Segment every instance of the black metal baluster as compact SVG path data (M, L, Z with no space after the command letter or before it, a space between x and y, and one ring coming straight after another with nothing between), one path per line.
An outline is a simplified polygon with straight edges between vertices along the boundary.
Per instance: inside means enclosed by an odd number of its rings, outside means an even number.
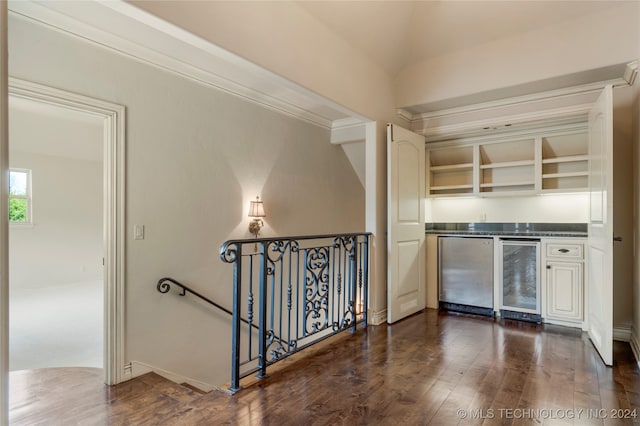
M357 324L356 315L356 304L357 302L356 297L357 283L356 272L357 274L356 265L356 260L357 241L355 236L351 238L351 246L349 258L350 262L350 287L351 293L350 308L352 311L353 318L352 331L355 332Z
M258 378L263 378L267 376L266 371L266 353L267 347L266 343L267 335L266 325L267 317L267 249L266 251L267 243L261 241L260 246L260 279L259 302L259 333L258 366Z
M303 288L302 292L303 296L302 304L303 302L303 309L302 316L303 328L302 337L307 337L307 308L308 308L306 299L307 293L307 288L306 290L308 274L307 270L308 258L308 253L306 248L303 251L304 254L303 259L304 266L303 283L302 282Z
M292 277L292 251L290 249L288 259L288 274L287 297L287 352L291 351L291 321L292 299L292 287L291 283Z
M248 277L249 275L248 292L248 309L247 313L248 327L248 355L247 359L250 360L252 359L252 344L253 334L252 330L253 314L253 294L252 290L253 284L253 260L254 254L249 254L249 270Z
M365 235L364 238L364 271L363 271L365 283L364 283L363 306L363 311L364 315L363 317L364 327L367 327L368 321L368 299L369 277L369 273L368 269L369 263L369 235Z
M335 308L335 278L336 280L335 272L335 268L336 246L335 239L332 246L331 267L331 297L330 301L331 313L331 323L335 331L336 329L335 324L336 326L335 315L336 315Z
M242 244L236 244L235 253L235 257L233 275L233 296L232 331L232 360L231 383L230 390L234 392L240 389L239 381L240 377L240 313L241 309L240 304L242 284L242 273L241 269L242 263Z

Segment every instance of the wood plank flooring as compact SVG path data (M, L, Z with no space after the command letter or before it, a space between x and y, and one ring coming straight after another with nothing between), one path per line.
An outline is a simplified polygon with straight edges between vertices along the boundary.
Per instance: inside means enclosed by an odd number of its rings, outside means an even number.
M201 394L151 373L111 388L101 384L101 371L97 369L48 369L11 373L11 425L221 425L326 425L347 424L370 425L495 425L572 425L640 425L640 417L632 419L633 410L640 410L640 372L628 344L615 342L614 368L605 367L589 341L579 330L443 313L429 310L390 326L369 327L354 334L346 334L324 349L291 363L289 367L231 397L219 392Z

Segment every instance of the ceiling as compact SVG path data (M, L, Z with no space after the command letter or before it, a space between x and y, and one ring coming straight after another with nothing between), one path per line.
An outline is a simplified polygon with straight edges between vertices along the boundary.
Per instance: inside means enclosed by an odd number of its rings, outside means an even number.
M619 5L618 1L301 1L299 5L383 68L393 77L406 66L451 52L465 49L521 33L540 29Z
M392 80L405 68L429 59L545 28L552 32L565 22L637 1L485 1L394 1L365 1L301 1L293 3L320 23L383 69ZM340 104L214 45L204 42L201 38L141 10L130 2L118 1L48 1L12 1L9 6L14 16L28 17L131 55L142 61L149 62L234 93L261 104L325 127L331 127L345 120L367 120ZM421 114L583 84L620 78L625 63L607 67L491 91L419 105L397 105L411 114ZM176 2L165 1L169 12L188 7L196 8L204 14L203 2L180 0ZM241 6L248 14L256 5L251 1L228 3ZM158 3L142 2L143 6Z

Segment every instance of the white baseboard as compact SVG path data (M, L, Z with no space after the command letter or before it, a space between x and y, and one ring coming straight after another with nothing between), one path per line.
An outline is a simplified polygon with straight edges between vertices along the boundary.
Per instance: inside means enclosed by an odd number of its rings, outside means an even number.
M635 357L637 363L639 368L640 368L640 339L637 334L636 330L632 327L631 332L631 334L630 345Z
M201 381L197 380L172 372L149 365L148 364L136 361L131 361L131 372L132 378L137 377L150 372L153 372L165 378L178 384L186 383L196 388L206 392L210 392L216 388L215 386Z
M383 310L376 312L372 311L371 313L370 311L370 324L373 325L379 325L385 323L387 320L387 309L383 309Z
M613 340L618 341L626 342L630 342L631 340L631 327L629 326L624 326L620 327L615 327L613 330Z

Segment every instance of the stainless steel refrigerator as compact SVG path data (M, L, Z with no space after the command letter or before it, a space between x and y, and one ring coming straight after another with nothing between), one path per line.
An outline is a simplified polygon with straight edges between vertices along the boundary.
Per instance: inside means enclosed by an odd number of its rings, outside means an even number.
M493 305L494 293L494 251L493 238L467 237L439 237L439 295L440 307L444 309L492 316L494 312Z

